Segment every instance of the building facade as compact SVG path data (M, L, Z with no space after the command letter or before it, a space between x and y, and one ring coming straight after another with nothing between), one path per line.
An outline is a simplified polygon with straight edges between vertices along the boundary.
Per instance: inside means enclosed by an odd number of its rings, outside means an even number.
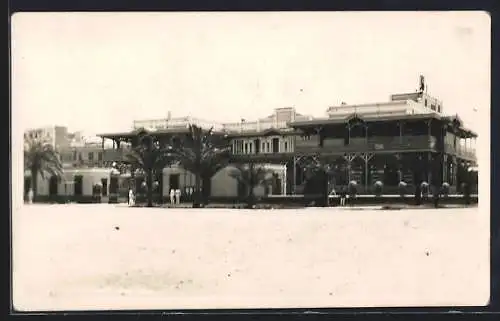
M358 184L360 193L372 193L375 181L383 182L385 193L396 193L400 181L407 184L409 194L416 185L426 182L433 186L440 186L445 182L451 185L452 192L459 190L469 168L477 166L475 151L475 133L466 128L458 115L445 115L442 101L422 91L411 93L394 94L385 102L331 106L326 111L326 117L315 118L297 113L293 107L278 108L267 117L251 121L242 119L238 122L221 124L189 117L172 118L170 114L164 119L134 121L131 132L100 134L98 140L78 145L73 142L64 151L63 161L71 167L99 167L110 168L113 163L126 163L125 158L134 144L139 131L146 130L160 142L167 143L175 137L182 141L189 132L189 125L194 124L205 129L213 129L216 136L232 148L231 162L272 164L272 170L279 174L279 188L271 192L275 194L301 194L305 185L307 161L313 156L329 169L330 186L334 190L345 186L355 180ZM173 165L164 169L161 176L161 194L168 197L169 189L176 188L188 191L194 184L193 174ZM237 182L225 169L212 178L210 191L213 197L234 196L237 192Z

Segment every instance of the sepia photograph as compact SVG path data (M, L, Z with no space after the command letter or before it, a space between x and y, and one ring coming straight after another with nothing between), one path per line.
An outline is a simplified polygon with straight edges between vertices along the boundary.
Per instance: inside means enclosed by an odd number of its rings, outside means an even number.
M19 312L51 311L330 308L487 306L490 296L490 169L491 23L489 14L479 11L455 11L333 12L46 12L16 13L11 17L12 199L12 310Z

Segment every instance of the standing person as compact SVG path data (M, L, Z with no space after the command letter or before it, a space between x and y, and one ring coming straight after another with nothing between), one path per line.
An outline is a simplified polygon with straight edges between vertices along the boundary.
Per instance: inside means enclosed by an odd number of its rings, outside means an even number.
M129 188L128 199L129 197L128 204L130 206L134 206L135 204L135 200L134 193L132 189L133 188Z
M173 205L174 205L175 201L175 191L176 190L172 189L170 191L170 204Z
M346 191L344 187L341 187L340 190L340 206L345 206L346 196Z
M176 204L180 204L181 192L181 190L180 189L176 189L175 192Z
M30 188L28 192L28 203L31 204L33 203L34 193L32 188Z

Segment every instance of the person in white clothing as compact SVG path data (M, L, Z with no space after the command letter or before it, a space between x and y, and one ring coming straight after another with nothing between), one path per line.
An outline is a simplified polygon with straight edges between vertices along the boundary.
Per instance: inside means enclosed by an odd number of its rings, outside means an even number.
M128 205L130 206L134 206L135 204L135 198L134 193L131 187L129 190L129 196Z
M175 191L176 190L172 189L170 191L170 203L172 206L175 202Z
M30 188L28 192L28 203L31 204L33 203L34 193L32 188Z
M176 204L180 204L181 192L181 190L180 189L176 189L175 192Z

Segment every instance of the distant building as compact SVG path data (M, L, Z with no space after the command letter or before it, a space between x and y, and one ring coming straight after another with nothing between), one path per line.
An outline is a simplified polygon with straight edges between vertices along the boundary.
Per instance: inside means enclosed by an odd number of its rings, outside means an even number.
M327 113L330 118L334 118L344 115L354 114L354 113L365 116L388 116L422 114L431 113L436 113L443 116L443 106L441 101L425 93L417 92L415 93L411 93L395 94L390 96L390 100L387 102L369 103L353 105L344 102L339 106L332 106L327 109Z
M65 148L69 146L68 131L67 127L63 126L46 126L48 127L43 127L26 130L24 134L25 139L29 138L34 139L39 139L44 141L52 146L57 149Z

